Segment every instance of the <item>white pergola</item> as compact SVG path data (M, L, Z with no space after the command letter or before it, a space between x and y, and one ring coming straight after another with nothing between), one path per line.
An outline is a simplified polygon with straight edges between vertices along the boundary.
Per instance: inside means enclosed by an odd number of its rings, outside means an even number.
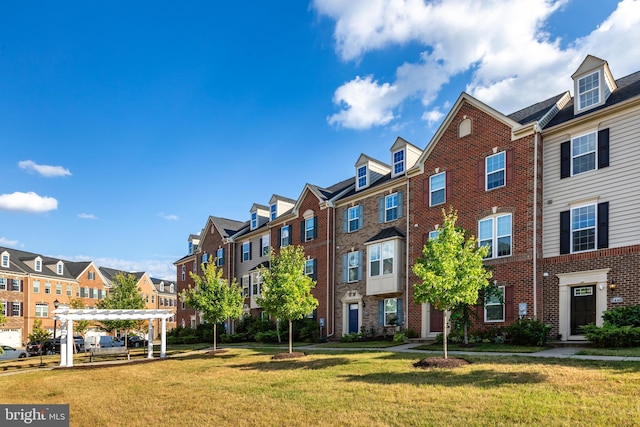
M147 358L153 358L152 328L152 320L161 319L161 341L160 358L166 358L166 320L174 315L169 310L155 309L150 310L142 309L71 309L65 306L61 306L53 311L54 319L61 322L61 357L60 366L73 367L74 344L73 335L73 321L90 320L148 320L149 328Z

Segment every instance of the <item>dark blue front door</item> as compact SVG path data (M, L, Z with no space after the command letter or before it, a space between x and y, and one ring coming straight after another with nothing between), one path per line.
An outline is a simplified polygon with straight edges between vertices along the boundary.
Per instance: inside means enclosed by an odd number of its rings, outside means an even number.
M358 318L359 308L358 304L349 304L349 324L348 333L358 333Z

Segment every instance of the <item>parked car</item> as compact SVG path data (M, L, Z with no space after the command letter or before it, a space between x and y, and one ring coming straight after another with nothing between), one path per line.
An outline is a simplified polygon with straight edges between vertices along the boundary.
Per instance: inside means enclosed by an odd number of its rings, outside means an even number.
M26 352L27 352L29 356L36 356L40 354L40 349L42 345L40 343L34 342L29 342L27 346L26 347Z
M112 345L114 347L120 347L124 346L124 343L120 338L116 337L117 338L113 338Z
M42 354L45 355L59 354L61 350L61 338L56 338L45 341L42 345L34 342L29 342L26 348L26 352L31 356L35 356L40 354L40 347L42 347ZM76 352L80 352L84 351L84 338L81 336L74 336L74 341L76 348Z
M74 342L76 347L76 351L79 352L84 352L85 350L85 342L84 337L81 336L81 335L78 335L74 336Z
M13 347L5 345L2 345L1 347L3 351L0 355L0 359L3 360L13 359L20 358L24 358L28 357L28 353L24 350L19 350Z
M61 342L60 338L54 338L56 339L51 339L43 343L42 354L46 355L59 354L60 354L61 348Z
M136 348L146 346L147 344L147 340L143 339L142 337L136 336L129 336L127 342L127 346L132 348Z

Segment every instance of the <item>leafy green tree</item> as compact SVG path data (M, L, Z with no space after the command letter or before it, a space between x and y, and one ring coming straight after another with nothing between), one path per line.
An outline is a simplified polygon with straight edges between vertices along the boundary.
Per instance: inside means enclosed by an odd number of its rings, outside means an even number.
M423 249L423 257L418 259L411 269L423 282L414 285L414 299L416 303L429 303L433 307L443 312L444 350L444 357L448 359L447 348L447 335L448 313L456 307L462 304L473 304L477 301L479 291L487 287L492 274L483 266L483 259L487 254L489 249L486 245L478 247L477 240L473 237L465 238L465 231L456 227L457 213L452 208L448 214L443 209L443 223L436 238L429 240Z
M32 333L28 335L28 340L32 342L41 344L51 338L51 334L46 330L42 327L42 319L35 319L33 324Z
M97 303L98 309L141 309L145 308L145 302L141 293L141 289L137 287L138 279L132 274L118 273L114 278L113 286L105 298ZM103 329L110 332L116 330L123 330L127 332L131 329L135 328L137 324L138 320L102 320Z
M194 282L194 287L190 286L180 293L180 301L202 313L205 321L214 323L213 334L214 352L217 348L217 324L227 319L237 319L241 317L243 308L244 298L242 294L242 290L235 279L230 285L227 280L222 277L224 271L216 267L215 262L211 262L203 265L203 277L190 272Z
M297 246L288 246L281 249L280 253L276 254L272 247L270 251L270 268L261 267L260 272L263 280L262 285L261 297L256 298L257 303L268 313L277 319L287 321L289 325L289 353L292 353L293 320L300 319L312 312L318 305L318 301L310 292L315 286L315 282L305 274L305 259L304 248Z
M74 332L77 332L77 334L84 335L90 325L90 320L80 320L74 322ZM82 300L78 298L75 298L70 300L69 304L70 308L75 309L82 309L87 308Z

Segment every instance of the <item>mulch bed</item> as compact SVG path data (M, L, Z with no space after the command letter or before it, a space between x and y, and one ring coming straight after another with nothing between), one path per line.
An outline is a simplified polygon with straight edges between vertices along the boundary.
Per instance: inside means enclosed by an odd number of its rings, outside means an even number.
M287 353L279 353L275 354L272 358L272 360L279 360L294 359L304 357L307 355L303 352L294 352L290 353L286 352Z
M425 369L434 368L443 368L450 369L460 367L472 363L464 359L458 358L448 358L446 359L442 357L428 357L430 358L425 358L413 364L414 367L419 368Z

